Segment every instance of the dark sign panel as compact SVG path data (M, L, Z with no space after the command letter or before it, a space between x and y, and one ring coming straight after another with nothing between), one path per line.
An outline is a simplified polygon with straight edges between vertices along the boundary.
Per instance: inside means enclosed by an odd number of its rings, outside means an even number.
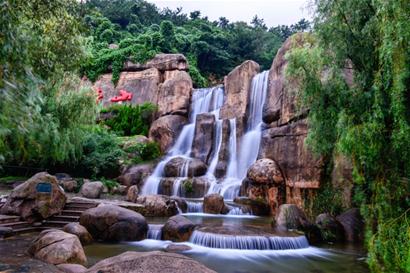
M38 193L51 193L52 187L53 186L49 183L45 182L40 182L42 183L37 184L36 189Z

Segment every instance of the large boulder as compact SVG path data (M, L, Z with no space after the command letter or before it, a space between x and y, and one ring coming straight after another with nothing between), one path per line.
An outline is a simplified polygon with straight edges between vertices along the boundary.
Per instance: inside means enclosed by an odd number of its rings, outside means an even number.
M97 199L101 197L99 196L103 193L104 189L104 185L102 182L98 181L93 181L95 182L88 182L83 184L80 191L81 195L86 198Z
M249 96L248 95L253 77L259 72L260 68L256 62L248 60L243 63L235 68L226 76L224 80L225 94L226 97L225 102L221 110L220 115L222 119L231 119L243 116L245 116L248 103Z
M75 192L78 186L78 184L76 180L72 179L64 179L60 181L59 182L60 186L66 191L64 192Z
M327 213L324 213L317 216L315 222L319 229L320 229L321 235L323 240L330 242L340 242L344 240L344 230L342 225L334 217Z
M139 192L139 189L137 185L134 185L130 187L129 188L127 192L126 200L130 202L135 202L137 200Z
M177 215L168 219L168 220L165 224L162 229L162 239L164 240L168 240L176 242L180 242L189 241L190 236L191 236L195 226L192 222L183 216L179 215Z
M178 195L188 198L200 198L204 197L207 192L209 188L210 184L209 178L205 176L199 177L186 178L174 177L166 177L161 179L159 186L159 194L167 195L170 196L174 194L174 187L175 183L179 183Z
M92 243L93 239L91 235L84 226L83 226L78 223L72 222L74 223L68 223L68 224L64 226L63 231L77 236L80 240L80 242L84 245Z
M234 200L235 203L240 205L246 207L248 211L251 211L253 215L264 216L270 215L270 207L269 205L265 200L261 199L252 199L244 197L236 197Z
M59 186L56 178L45 172L42 172L35 175L25 182L14 189L7 198L6 203L1 208L1 213L17 215L21 216L21 218L30 222L37 220L45 219L53 215L60 213L66 202L66 197L63 189Z
M189 110L191 94L193 86L191 78L187 72L177 70L173 70L173 71L165 73L165 81L161 84L159 88L158 103L158 115L161 116L167 115L178 114L187 115Z
M167 152L169 148L173 145L180 133L183 127L188 121L186 117L179 115L168 115L159 118L152 123L149 132L149 138L159 143L161 150L163 153Z
M151 217L169 217L178 214L178 208L177 203L168 196L160 195L142 195L137 197L134 203L140 204L144 206L144 216Z
M300 208L293 204L284 204L279 207L279 211L277 215L276 216L276 226L281 229L285 229L287 230L291 229L300 230L304 231L307 227L311 225L310 221L307 218L305 214Z
M117 179L117 181L123 185L128 186L136 185L140 187L142 186L145 181L146 178L152 173L153 169L153 164L151 163L143 163L145 164L132 165L125 169L122 173Z
M187 177L185 176L194 177L205 175L207 170L207 165L199 159L182 157L175 157L166 163L164 169L164 173L166 177Z
M160 53L162 54L158 54L153 58L145 64L149 67L154 67L159 70L161 71L178 70L188 70L188 65L187 60L184 55L180 54L166 54Z
M160 272L167 273L215 273L215 271L209 269L200 263L188 257L179 254L156 251L152 252L137 252L129 251L101 261L88 269L87 273L98 273L102 272L107 273L156 273Z
M46 230L40 233L36 239L32 242L28 251L32 255L37 259L41 260L48 263L57 265L60 264L73 263L77 264L86 265L87 261L85 254L80 241L77 236L59 230L53 229L49 229L51 230Z
M57 267L58 269L65 273L83 273L87 271L87 268L81 265L77 264L61 264L57 265Z
M80 220L80 224L86 228L91 234L94 239L99 240L116 242L117 241L131 241L142 240L146 238L148 227L146 220L142 215L134 211L113 205L100 205L97 207L89 209L82 213Z
M205 195L203 203L204 213L217 214L226 214L229 212L229 208L226 205L222 196L216 193L213 194Z
M344 229L346 241L351 242L362 242L364 239L364 220L360 213L360 210L356 208L353 208L349 210L336 217L336 219L340 222Z
M213 148L213 144L215 121L215 115L211 114L206 113L202 114L196 115L196 119L194 137L192 145L192 152L191 157L199 159L203 162L209 163L209 159Z
M257 160L254 164L253 163L250 167L247 172L247 178L254 183L261 184L279 184L284 183L284 179L281 172L279 167L275 161L271 159L267 158Z

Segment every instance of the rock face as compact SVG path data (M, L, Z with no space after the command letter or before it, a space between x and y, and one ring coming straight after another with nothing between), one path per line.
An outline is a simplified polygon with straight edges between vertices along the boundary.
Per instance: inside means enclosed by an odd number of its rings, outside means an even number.
M269 158L274 160L280 168L286 181L286 202L296 204L303 208L303 192L309 189L315 189L319 188L323 169L323 159L319 157L315 157L307 148L304 142L307 135L308 128L306 122L302 120L285 126L273 128L263 131L259 156L261 158Z
M82 187L81 188L80 192L82 196L87 198L98 199L103 192L104 190L104 186L102 182L96 181L94 182L90 182L84 183Z
M195 128L194 139L192 145L192 157L199 159L205 163L209 163L209 158L211 154L213 147L213 142L212 140L214 135L215 121L215 116L212 114L207 114L203 114L197 115Z
M346 240L349 242L362 242L364 239L364 222L363 218L360 213L359 209L355 208L353 208L336 217L336 219L340 222L344 229L345 235Z
M153 122L150 128L149 133L149 138L159 143L162 152L165 153L173 145L177 138L183 127L187 122L187 118L179 115L170 115L161 117Z
M323 240L330 242L340 242L344 240L344 231L343 227L334 217L329 214L323 214L317 215L315 222L316 224L320 230Z
M184 71L174 70L171 74L165 75L166 79L159 87L158 103L158 115L161 116L175 114L180 114L185 115L188 113L190 100L192 91L192 81L188 73Z
M75 222L71 223L70 223L64 226L63 231L77 236L80 240L80 242L84 245L92 243L93 239L91 235L84 226L83 226L78 223L73 223Z
M192 259L182 255L174 253L167 253L158 251L150 252L134 252L130 251L104 260L96 264L87 271L87 273L97 273L101 272L108 273L156 273L160 272L173 273L216 273L198 262Z
M205 163L198 159L193 158L175 157L168 162L165 166L164 171L166 177L185 177L186 175L190 177L194 177L201 176L205 174L207 170L207 166Z
M65 205L66 197L63 190L59 185L55 177L45 172L38 173L22 184L16 187L9 195L6 202L1 209L1 214L9 214L18 215L30 222L37 220L45 219L53 215L60 213Z
M162 229L162 239L165 240L170 240L176 242L180 242L189 241L190 236L191 236L195 226L191 221L184 217L180 215L176 215L168 219L168 220L165 224Z
M168 196L160 195L145 195L143 196L138 196L134 202L138 204L144 205L144 216L151 217L169 217L178 214L178 210L177 203Z
M220 114L222 119L228 119L240 117L246 115L246 109L248 102L248 95L253 77L259 72L259 66L256 62L248 60L238 66L225 77L224 83L226 98L225 102L221 110Z
M77 236L59 230L51 229L50 230L46 230L40 233L38 237L33 241L28 251L32 255L36 258L45 262L52 264L59 265L57 264L75 263L83 265L87 263L86 257L80 241Z
M344 207L348 208L351 207L353 194L353 190L354 184L352 174L353 169L352 162L346 157L340 154L335 154L333 157L333 168L331 176L332 185L335 190L340 192L341 196L341 200Z
M153 164L147 163L143 163L145 164L132 165L125 169L122 173L117 179L117 181L123 185L130 187L131 186L136 185L139 187L141 187L145 181L146 178L152 173L153 169Z
M161 72L172 70L188 70L188 64L186 59L184 55L180 54L161 54L156 55L155 57L144 64L134 63L130 61L126 61L123 68L124 71L138 71L153 68L157 69Z
M173 177L168 177L161 179L159 186L159 194L167 195L170 196L174 194L174 187L175 183L180 183L179 191L179 195L188 198L200 198L204 197L208 190L210 185L209 179L205 175L200 177L187 178Z
M205 196L203 204L203 207L204 213L219 214L225 214L229 212L229 208L225 205L223 197L221 195L214 193L216 194L210 194Z
M80 224L86 228L96 240L111 241L115 242L120 241L132 241L145 239L147 234L148 226L144 217L140 214L131 210L130 210L113 205L100 205L100 206L86 210L80 217Z

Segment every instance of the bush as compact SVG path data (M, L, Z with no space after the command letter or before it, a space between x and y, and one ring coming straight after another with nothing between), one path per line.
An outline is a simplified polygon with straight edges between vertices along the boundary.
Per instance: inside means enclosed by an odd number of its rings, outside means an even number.
M103 112L109 112L113 113L113 117L101 122L108 127L117 134L122 136L141 135L147 136L152 121L153 115L156 110L156 106L150 103L146 103L134 106L128 105L114 105L109 108L102 111Z
M159 144L155 142L151 142L147 143L139 143L125 149L123 150L127 153L132 154L133 158L131 159L132 163L137 164L144 162L153 160L161 156L161 153Z

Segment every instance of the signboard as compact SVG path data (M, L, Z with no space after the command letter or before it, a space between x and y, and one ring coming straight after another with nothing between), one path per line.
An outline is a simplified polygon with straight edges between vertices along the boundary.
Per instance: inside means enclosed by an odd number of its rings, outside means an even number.
M52 187L51 183L45 182L41 182L37 184L36 189L38 193L49 193L47 194L51 193Z

